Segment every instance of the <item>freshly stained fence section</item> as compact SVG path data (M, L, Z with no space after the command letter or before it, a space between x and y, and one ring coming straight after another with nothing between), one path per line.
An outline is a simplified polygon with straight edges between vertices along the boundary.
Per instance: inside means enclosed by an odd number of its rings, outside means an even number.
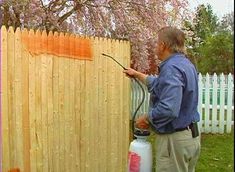
M127 160L129 141L130 94L130 84L129 79L124 76L121 68L114 63L109 59L102 56L102 52L112 55L125 66L130 66L130 44L128 41L105 39L107 38L82 38L77 35L73 35L49 32L49 35L44 31L24 30L9 28L8 30L3 26L1 29L1 63L2 61L1 72L2 128L3 166L0 171L6 172L11 168L20 168L20 170L26 172L46 171L59 172L110 172L125 171L127 166ZM90 48L92 56L88 59L81 57L85 54L76 53L72 51L82 51L84 47L77 44L76 40L81 41L85 39L90 45L83 44L86 48ZM40 50L33 54L33 50ZM28 49L27 45L32 48Z
M91 41L92 40L87 38L81 37L76 37L75 35L71 35L62 33L58 33L60 34L54 37L51 31L47 36L46 30L41 33L38 29L35 34L33 34L29 37L27 33L25 32L27 34L22 34L22 42L29 52L34 55L38 55L43 53L52 54L57 56L73 58L78 59L92 60ZM40 38L40 44L34 44L39 40Z
M231 74L227 75L221 74L217 75L217 74L212 75L207 74L203 77L200 73L198 77L199 79L199 99L198 110L201 116L201 120L199 124L201 131L207 133L230 133L234 125L234 76ZM142 94L141 96L141 91L137 84L134 81L131 86L132 90L131 94L132 100L132 114L136 108L141 100ZM145 89L146 98L142 107L141 107L138 115L145 113L148 113L149 99L149 94L146 88Z

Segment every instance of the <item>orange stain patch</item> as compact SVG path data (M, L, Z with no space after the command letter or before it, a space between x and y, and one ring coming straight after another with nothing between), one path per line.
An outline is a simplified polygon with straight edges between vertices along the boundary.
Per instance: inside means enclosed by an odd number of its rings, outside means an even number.
M7 172L20 172L20 169L18 168L14 168L12 169L11 169Z
M47 34L44 30L42 33L38 30L35 34L32 30L28 33L27 31L23 31L22 34L22 40L29 52L34 55L38 55L46 53L58 56L84 60L92 60L92 51L91 40L86 38L79 37L75 35L71 35L60 33L59 35L56 31L54 34L50 31L48 35Z

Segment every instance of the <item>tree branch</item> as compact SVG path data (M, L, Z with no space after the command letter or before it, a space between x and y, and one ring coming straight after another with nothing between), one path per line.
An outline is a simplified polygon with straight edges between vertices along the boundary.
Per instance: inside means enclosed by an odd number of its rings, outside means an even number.
M77 10L82 7L82 5L78 3L75 7L68 12L64 14L64 15L59 18L58 23L60 24L64 21Z

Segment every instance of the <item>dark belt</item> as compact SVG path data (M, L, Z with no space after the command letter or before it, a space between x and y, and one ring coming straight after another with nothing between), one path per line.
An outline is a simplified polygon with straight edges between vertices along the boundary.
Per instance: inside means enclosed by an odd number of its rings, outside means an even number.
M177 132L191 129L191 125L193 124L191 124L188 126L183 128L179 128L175 129L175 132Z

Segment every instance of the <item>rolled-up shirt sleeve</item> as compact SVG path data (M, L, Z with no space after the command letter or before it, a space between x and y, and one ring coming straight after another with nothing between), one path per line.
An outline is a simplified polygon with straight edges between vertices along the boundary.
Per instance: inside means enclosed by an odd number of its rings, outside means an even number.
M166 71L165 71L158 82L157 88L159 97L159 101L153 104L153 107L150 108L149 113L149 119L150 123L154 126L154 128L161 132L161 128L165 126L173 120L178 117L182 100L183 90L183 83L181 74L174 70L170 69ZM151 78L149 78L150 88L151 90L151 83L153 82Z
M154 88L154 87L156 84L157 81L158 83L157 79L158 81L158 76L152 76L150 75L146 77L146 85L149 93L150 92L151 93Z

